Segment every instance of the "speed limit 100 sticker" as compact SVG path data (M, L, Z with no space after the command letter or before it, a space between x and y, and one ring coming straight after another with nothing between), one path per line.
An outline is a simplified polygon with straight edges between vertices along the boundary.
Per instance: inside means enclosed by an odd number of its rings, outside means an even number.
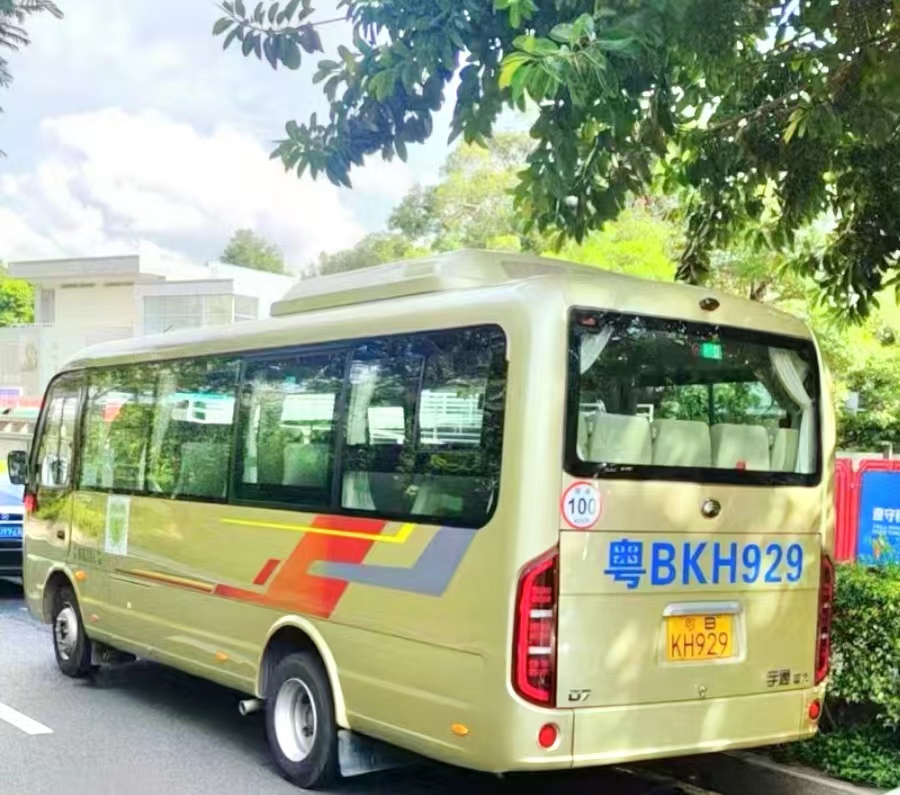
M576 529L587 529L593 526L599 518L601 513L601 497L599 491L592 483L583 481L574 483L565 490L562 499L561 508L563 517L567 524Z

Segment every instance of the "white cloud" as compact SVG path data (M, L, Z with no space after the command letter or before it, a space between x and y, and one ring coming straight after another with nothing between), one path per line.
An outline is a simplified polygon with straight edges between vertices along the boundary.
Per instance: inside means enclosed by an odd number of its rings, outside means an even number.
M294 266L301 268L320 253L352 245L365 231L341 201L348 195L323 180L298 179L269 158L269 152L253 136L224 123L207 135L156 112L131 113L113 108L47 119L41 125L43 159L33 169L3 177L0 188L0 256L12 259L52 256L94 255L133 246L141 238L202 260L217 257L231 233L238 227L252 227L281 246ZM355 192L393 205L413 182L410 170L397 161L390 164L373 161L356 174Z

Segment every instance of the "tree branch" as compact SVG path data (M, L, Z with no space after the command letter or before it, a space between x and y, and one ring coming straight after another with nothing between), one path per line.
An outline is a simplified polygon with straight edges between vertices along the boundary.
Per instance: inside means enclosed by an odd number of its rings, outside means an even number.
M250 18L239 17L234 11L230 11L223 6L219 6L224 13L233 20L244 27L258 33L269 35L275 35L285 33L291 31L297 32L303 28L313 28L348 21L346 16L332 18L319 21L304 22L297 26L287 26L277 27L271 26L267 27L255 22Z

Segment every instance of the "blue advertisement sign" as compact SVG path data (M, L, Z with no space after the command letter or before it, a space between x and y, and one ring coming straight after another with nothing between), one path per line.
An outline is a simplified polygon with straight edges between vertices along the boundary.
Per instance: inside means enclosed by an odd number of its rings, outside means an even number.
M869 565L882 563L900 562L900 471L864 471L861 475L858 544L858 561Z

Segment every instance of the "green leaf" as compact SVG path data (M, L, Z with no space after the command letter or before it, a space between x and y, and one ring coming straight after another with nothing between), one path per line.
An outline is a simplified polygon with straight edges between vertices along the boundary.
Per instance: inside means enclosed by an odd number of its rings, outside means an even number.
M292 40L287 40L284 45L281 59L283 64L289 69L296 70L301 67L302 56L300 48L296 42Z
M264 43L263 47L267 61L268 61L272 68L277 70L278 60L274 38L267 37Z
M269 23L274 25L279 11L279 3L277 2L270 7L268 14L268 19Z
M514 76L522 66L533 61L532 55L522 52L515 52L507 56L502 63L498 84L501 89L509 88L512 85Z
M265 19L264 2L259 2L256 8L253 16L254 20L257 24L262 24Z
M339 45L338 52L343 61L352 69L356 66L354 57L352 53L347 47L343 45Z
M300 6L301 0L290 0L285 9L283 13L283 21L290 21Z
M329 101L333 103L335 101L336 93L341 81L341 75L333 75L325 84L323 91Z
M243 0L236 0L234 5L236 15L245 19L246 15L246 9Z
M407 162L408 157L408 153L406 145L404 141L398 138L394 142L396 151L402 162Z
M225 38L223 44L223 50L227 50L228 47L232 44L235 39L239 38L242 29L238 26L233 29Z
M556 41L562 43L570 43L573 37L574 28L571 23L564 23L555 26L550 32L550 37Z
M253 48L256 55L259 60L262 60L262 43L260 34L256 34L253 38Z
M227 18L220 18L215 24L213 28L213 35L216 36L220 35L230 28L234 24L234 20Z
M244 57L249 56L253 50L254 46L254 35L251 34L246 36L243 41L242 50Z

